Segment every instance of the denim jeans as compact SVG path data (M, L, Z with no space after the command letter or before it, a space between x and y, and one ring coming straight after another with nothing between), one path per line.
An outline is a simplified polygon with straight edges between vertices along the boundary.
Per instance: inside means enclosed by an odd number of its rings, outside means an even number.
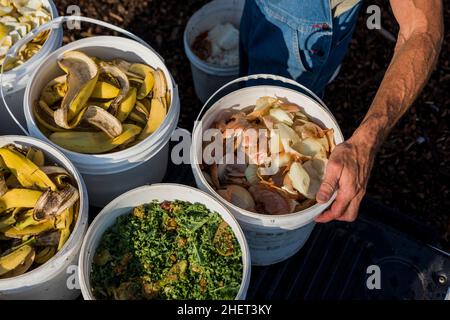
M320 95L341 63L348 49L362 4L362 0L353 8L334 18L332 12L329 0L246 0L245 6L240 29L240 70L242 75L262 73L279 75L293 79L309 88Z

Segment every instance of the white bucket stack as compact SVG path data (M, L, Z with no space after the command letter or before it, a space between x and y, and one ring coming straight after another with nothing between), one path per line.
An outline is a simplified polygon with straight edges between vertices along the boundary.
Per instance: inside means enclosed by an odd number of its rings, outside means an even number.
M23 64L15 68L4 73L2 85L5 98L16 118L25 127L25 118L23 112L23 100L25 88L29 80L32 73L38 66L44 58L61 46L63 37L63 32L62 28L56 28L51 30L46 41L40 50L27 61ZM0 100L0 134L24 134L10 116L1 99ZM45 8L51 13L52 18L58 17L58 11L52 0L42 0L43 6Z
M151 202L152 200L165 201L172 201L177 200L202 203L210 210L218 213L232 229L240 245L242 251L243 273L242 282L235 300L241 300L245 299L250 280L251 266L249 249L243 233L238 223L229 211L220 203L212 197L205 193L191 187L174 184L156 184L135 189L117 198L105 207L96 218L90 226L85 238L81 251L79 263L80 270L79 277L79 281L84 299L89 300L95 299L92 293L90 282L90 276L93 258L104 233L115 223L118 217L126 214L130 214L132 208Z
M213 29L216 25L229 22L239 29L240 21L242 16L245 0L214 0L204 6L191 17L187 24L184 34L184 44L185 52L190 62L196 94L203 103L216 91L223 85L238 77L239 73L239 66L222 67L210 64L202 60L192 51L191 47L197 36L204 32Z
M76 268L81 247L88 223L88 215L89 205L86 187L78 171L68 159L59 151L55 148L34 138L19 136L0 136L0 147L10 144L21 146L30 146L43 151L48 160L66 169L74 178L77 184L80 196L80 208L78 214L78 219L68 240L61 250L52 258L44 264L35 269L16 277L5 279L0 279L0 300L10 299L13 300L32 299L65 300L74 299L79 296L80 292L77 288L76 275L77 277Z
M66 45L49 55L34 72L26 88L24 102L24 109L28 130L30 135L52 144L50 140L40 131L32 114L32 105L37 101L44 86L52 79L61 74L57 61L58 57L64 52L71 50L81 51L89 55L98 57L105 60L120 58L128 61L145 63L155 68L159 68L163 71L168 83L168 87L173 98L166 117L159 129L146 139L133 147L117 152L95 155L82 154L66 150L58 146L74 164L82 174L88 188L91 205L102 207L118 196L127 191L142 185L161 182L165 174L168 162L168 142L177 125L180 109L178 92L171 75L161 58L153 51L136 41L121 37L105 36L99 36L79 40Z
M335 119L331 113L320 100L316 101L308 96L298 91L283 87L268 85L256 85L237 90L225 96L213 104L201 120L201 126L197 126L194 130L192 138L191 157L191 164L196 183L199 188L213 195L226 205L236 217L245 233L251 251L252 265L270 265L284 260L290 257L300 250L310 235L314 227L314 219L326 209L332 201L325 204L317 204L301 212L277 216L254 213L240 208L223 199L207 181L201 171L199 164L201 160L197 157L201 154L203 132L212 126L213 122L226 110L232 107L236 109L242 109L255 104L256 100L264 96L270 96L284 98L302 107L310 118L323 127L334 129L336 145L343 142L343 136ZM294 81L275 76L263 75L263 77L293 84ZM235 83L248 80L259 80L260 75L236 80ZM298 83L296 86L302 87Z

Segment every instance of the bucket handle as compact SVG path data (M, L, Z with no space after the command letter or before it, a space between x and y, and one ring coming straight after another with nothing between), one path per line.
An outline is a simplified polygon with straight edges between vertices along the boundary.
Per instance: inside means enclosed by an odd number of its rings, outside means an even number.
M203 113L211 101L220 93L224 90L232 85L243 82L247 82L251 80L269 80L278 81L287 84L292 85L301 89L304 91L312 98L323 108L327 111L329 111L328 107L325 104L320 97L319 97L311 90L305 86L291 79L276 75L268 74L255 74L236 79L226 84L220 88L212 95L210 97L205 103L199 113L197 117L195 125L193 131L194 132L201 118Z
M124 29L109 23L88 17L78 16L60 16L34 29L21 39L8 50L5 56L4 62L5 61L9 58L14 58L17 54L20 48L21 48L30 41L35 38L35 36L44 31L51 29L59 29L63 23L71 21L82 21L101 26L112 30L122 34L140 43L150 50L164 62L164 60L150 45L141 38ZM4 63L0 67L0 93L2 101L10 116L25 135L29 135L28 131L24 128L15 116L5 99L3 88Z

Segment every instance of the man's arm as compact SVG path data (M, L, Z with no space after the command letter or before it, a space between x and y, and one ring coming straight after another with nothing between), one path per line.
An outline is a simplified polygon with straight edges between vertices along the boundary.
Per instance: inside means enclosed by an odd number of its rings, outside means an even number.
M380 87L368 112L361 124L349 140L336 147L331 156L326 171L325 177L317 196L317 201L321 203L328 201L336 189L338 193L337 198L330 208L316 219L317 222L328 222L332 220L352 221L356 219L360 203L365 193L375 155L391 130L412 104L427 82L438 58L443 38L443 9L441 0L390 0L391 6L400 28L394 55Z

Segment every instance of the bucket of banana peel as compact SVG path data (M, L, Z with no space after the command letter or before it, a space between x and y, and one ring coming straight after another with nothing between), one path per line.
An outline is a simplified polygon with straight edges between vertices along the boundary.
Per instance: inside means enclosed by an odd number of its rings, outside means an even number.
M57 50L47 57L33 74L25 92L24 108L28 131L33 136L48 142L61 149L81 172L87 185L91 202L95 206L103 206L122 193L144 184L161 182L166 170L168 159L168 142L177 124L179 113L179 102L176 86L161 57L150 48L136 41L122 37L106 36L96 36L73 42Z
M204 105L205 114L199 116L200 120L193 133L191 153L191 164L197 185L201 189L215 196L226 205L238 220L246 235L251 252L252 265L269 265L285 260L297 252L307 240L314 227L314 218L324 211L331 203L321 204L316 203L315 197L324 175L328 159L336 144L343 142L342 133L334 117L319 97L305 87L292 80L272 75L256 75L234 80L222 88ZM223 96L217 100L216 95Z
M57 149L34 138L19 136L0 136L0 299L74 299L80 294L75 285L70 287L70 275L75 281L77 261L88 221L88 200L86 188L80 174L70 161Z
M61 46L63 33L61 29L57 28L39 33L37 33L33 39L21 48L15 57L6 57L7 51L32 31L50 21L58 16L58 12L52 0L0 0L0 67L3 67L2 86L5 98L12 107L12 110L22 125L26 125L22 107L24 90L31 74L43 58ZM2 101L0 101L0 134L9 134L22 133L19 128L12 120L4 106Z

